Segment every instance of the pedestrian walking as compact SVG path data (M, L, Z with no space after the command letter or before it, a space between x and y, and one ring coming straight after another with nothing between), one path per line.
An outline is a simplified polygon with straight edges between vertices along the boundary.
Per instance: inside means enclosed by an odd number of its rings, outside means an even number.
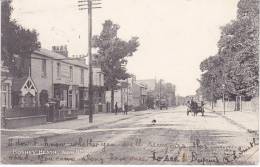
M125 102L124 107L124 114L128 115L127 114L128 110L128 106Z
M201 101L201 108L204 113L204 105L205 105L204 101Z
M118 106L116 101L115 106L115 114L117 115L118 110Z

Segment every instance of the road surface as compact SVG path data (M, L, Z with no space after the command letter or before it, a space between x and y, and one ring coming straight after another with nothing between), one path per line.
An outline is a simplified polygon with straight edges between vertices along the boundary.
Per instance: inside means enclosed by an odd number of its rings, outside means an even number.
M8 132L2 131L2 144L1 151L2 163L13 164L132 164L130 165L153 164L158 165L163 164L167 165L178 164L254 164L258 163L258 139L257 135L250 133L213 112L206 111L204 118L199 113L197 117L190 115L186 116L186 107L181 106L176 108L171 108L167 110L152 110L139 115L130 117L106 124L84 129L67 131L58 135L36 138L32 139L31 133L25 131L21 132ZM40 130L37 133L44 136L44 132ZM152 123L154 119L157 123ZM28 134L27 138L23 138Z

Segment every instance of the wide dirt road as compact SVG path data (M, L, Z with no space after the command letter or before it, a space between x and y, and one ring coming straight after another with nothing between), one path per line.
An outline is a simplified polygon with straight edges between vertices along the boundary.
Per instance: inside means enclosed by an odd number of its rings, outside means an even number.
M44 138L37 138L33 140L25 140L31 142L26 142L18 138L8 142L2 142L2 163L21 164L157 164L165 164L169 165L174 164L254 164L258 162L258 145L258 139L257 135L252 134L212 112L206 112L203 118L199 113L197 117L186 115L186 107L182 106L174 109L162 110L164 111L155 110L138 116L132 117L112 123L81 130L75 130L59 135ZM154 125L151 120L157 120Z

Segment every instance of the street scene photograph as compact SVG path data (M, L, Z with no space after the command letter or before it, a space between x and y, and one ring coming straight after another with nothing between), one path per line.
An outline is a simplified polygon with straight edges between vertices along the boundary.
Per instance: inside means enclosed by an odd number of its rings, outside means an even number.
M6 165L255 165L259 164L259 12L260 0L79 0L1 0L1 149L1 164Z

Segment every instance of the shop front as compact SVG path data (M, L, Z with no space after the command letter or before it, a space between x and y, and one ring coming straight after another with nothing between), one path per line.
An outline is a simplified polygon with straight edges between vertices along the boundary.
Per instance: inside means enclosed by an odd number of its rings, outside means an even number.
M79 106L80 114L85 114L85 110L86 112L88 105L87 107L88 101L88 88L86 87L79 87Z
M54 98L60 103L58 104L60 108L63 108L68 107L68 99L69 89L69 85L65 84L54 84Z
M57 84L54 84L54 98L53 100L49 102L50 108L49 106L49 111L48 115L47 120L51 122L64 121L64 120L73 119L77 118L78 112L79 98L79 94L78 87L74 85L60 84L61 83Z

